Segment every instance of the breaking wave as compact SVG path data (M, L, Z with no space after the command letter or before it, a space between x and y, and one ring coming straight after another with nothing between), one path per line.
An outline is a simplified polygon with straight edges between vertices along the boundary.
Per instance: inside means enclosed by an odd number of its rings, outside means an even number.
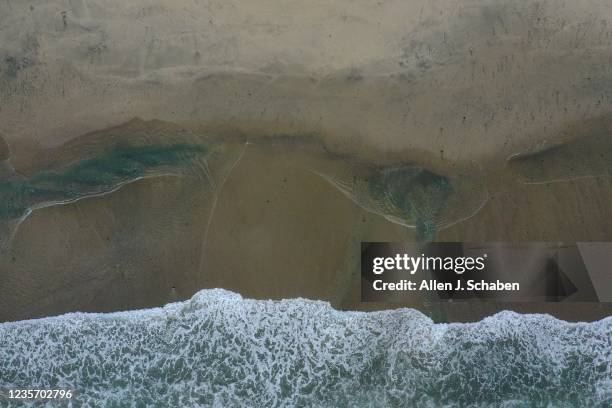
M476 323L436 324L420 312L410 309L366 313L336 311L326 302L298 299L275 301L250 300L224 290L202 290L190 300L155 309L105 314L74 313L52 318L0 324L0 383L5 388L69 388L74 390L76 406L236 406L261 407L312 406L316 407L407 406L608 406L612 401L612 317L593 323L569 323L544 315L521 315L510 312L502 312Z

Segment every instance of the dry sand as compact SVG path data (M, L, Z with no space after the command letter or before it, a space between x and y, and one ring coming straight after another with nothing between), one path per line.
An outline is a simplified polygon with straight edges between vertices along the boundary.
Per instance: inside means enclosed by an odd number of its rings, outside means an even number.
M422 154L454 161L495 161L526 150L538 149L581 134L565 134L568 124L610 113L610 51L612 7L605 1L591 0L582 2L492 1L370 1L256 2L237 0L213 2L175 1L55 1L0 3L0 55L3 61L0 77L0 130L18 155L20 147L35 143L50 147L90 131L117 125L136 116L173 122L225 124L253 134L252 122L264 124L267 132L298 134L318 132L342 150L372 150L380 156Z

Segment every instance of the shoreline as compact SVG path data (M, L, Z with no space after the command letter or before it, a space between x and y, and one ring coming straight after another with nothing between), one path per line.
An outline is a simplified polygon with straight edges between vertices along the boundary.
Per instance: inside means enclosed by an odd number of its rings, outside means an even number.
M7 271L0 285L0 320L18 319L73 310L106 311L157 306L174 299L186 299L201 288L223 287L253 298L288 298L301 297L326 300L343 309L372 309L386 306L359 304L358 275L359 243L363 241L399 242L416 240L415 231L397 224L369 211L347 197L310 169L349 178L378 167L364 166L360 161L342 160L315 144L296 145L284 140L280 143L250 143L213 201L210 191L183 180L138 180L109 195L84 199L72 204L41 209L33 213L21 227L10 250L0 258L0 267ZM612 211L604 203L612 201L612 192L602 180L587 179L541 186L523 184L534 171L531 159L515 162L502 173L488 172L479 182L486 185L490 196L485 205L472 216L439 231L435 238L440 241L583 241L612 239ZM461 305L455 304L439 308L451 320L471 320L470 316L483 316L507 307L530 312L533 305ZM571 306L559 306L558 314L573 320L612 313L608 306L579 307L580 311L572 313ZM154 128L176 129L163 122L139 122L131 124L146 130L156 140ZM573 162L582 163L592 149L571 147L568 151L580 153ZM578 204L589 214L589 218L571 218ZM75 141L65 157L78 157L81 147ZM84 146L104 140L102 131ZM416 297L412 307L423 308L423 299ZM116 141L127 130L116 128ZM553 314L555 306L543 305L543 309ZM208 234L206 244L201 244L206 230ZM215 200L214 216L208 218ZM92 151L104 150L104 143ZM27 255L35 251L37 260Z
M226 293L236 301L269 302L275 303L304 301L310 303L323 303L335 312L344 313L372 314L402 312L417 312L428 318L432 319L432 324L465 324L478 323L485 319L508 313L513 313L521 317L547 317L568 324L587 324L598 323L612 319L612 302L576 302L564 303L563 307L581 309L585 307L590 308L595 307L609 314L582 320L576 320L577 312L572 319L568 309L561 313L568 313L569 319L558 317L555 312L547 312L560 302L511 302L479 301L439 302L439 306L445 306L441 309L461 308L465 306L472 309L482 306L489 306L489 310L497 310L493 312L483 312L482 316L451 320L437 321L427 314L427 310L413 306L406 306L400 303L360 302L359 306L350 309L336 306L332 304L327 300L298 297L294 298L274 298L270 299L245 297L239 293L223 288L204 288L197 291L190 297L156 306L147 308L102 312L90 311L72 311L55 315L44 316L21 320L14 320L0 321L0 327L14 325L51 322L71 318L116 318L133 317L159 312L166 314L182 307L187 307L192 300L207 293L215 293L219 291ZM514 305L507 308L500 308L501 304ZM458 312L455 316L460 316L462 312ZM551 307L542 307L547 304ZM599 316L597 312L594 316Z

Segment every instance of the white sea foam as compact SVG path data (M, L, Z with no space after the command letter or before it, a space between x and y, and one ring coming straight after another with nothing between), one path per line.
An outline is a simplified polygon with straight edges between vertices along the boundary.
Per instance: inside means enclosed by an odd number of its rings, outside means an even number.
M250 406L255 407L294 406L343 407L366 406L606 406L612 401L612 317L593 323L567 323L545 315L523 315L505 311L474 324L435 324L420 312L409 309L369 313L336 311L324 302L299 299L276 301L247 300L227 290L201 290L191 300L156 309L106 314L73 313L62 316L0 325L0 382L4 388L37 388L62 387L76 390L75 406Z

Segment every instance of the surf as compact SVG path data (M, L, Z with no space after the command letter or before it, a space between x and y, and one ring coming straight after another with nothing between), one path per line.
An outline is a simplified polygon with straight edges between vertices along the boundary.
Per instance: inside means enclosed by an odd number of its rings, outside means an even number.
M423 406L605 406L612 398L609 352L612 339L612 317L591 323L568 323L546 315L522 315L511 312L502 312L473 323L437 324L420 312L410 309L370 312L338 311L325 302L302 299L273 300L252 300L222 289L207 289L197 293L189 300L151 309L103 314L74 313L41 319L0 324L0 383L9 388L54 386L76 390L76 404L101 406L126 403L173 406L272 406L357 407L402 405Z

